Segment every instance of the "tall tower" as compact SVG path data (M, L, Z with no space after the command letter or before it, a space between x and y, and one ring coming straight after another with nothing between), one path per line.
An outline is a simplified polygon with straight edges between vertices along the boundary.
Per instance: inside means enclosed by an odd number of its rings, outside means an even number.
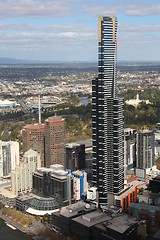
M155 145L155 136L154 131L151 131L147 129L146 129L139 131L137 134L137 158L136 167L141 169L145 169L152 168L155 164L155 151L154 153Z
M62 164L64 167L65 163L65 120L62 118L55 116L53 117L49 117L49 118L45 120L45 167L50 167L50 165L55 164Z
M30 148L36 151L40 154L41 164L42 168L44 165L44 124L27 124L29 125L25 125L22 130L22 136L23 148L23 152L25 152L29 150Z
M104 206L108 205L110 201L110 196L113 196L120 192L123 188L124 180L123 153L124 145L124 129L123 106L123 99L118 98L116 95L116 79L117 73L116 69L117 61L117 19L114 17L99 17L98 24L98 75L97 79L93 80L92 87L92 128L93 150L93 184L98 187L99 197L99 205Z

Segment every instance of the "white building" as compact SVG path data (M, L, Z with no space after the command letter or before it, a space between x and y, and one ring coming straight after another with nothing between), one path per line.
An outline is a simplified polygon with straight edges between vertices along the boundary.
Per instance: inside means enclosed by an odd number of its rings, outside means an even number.
M18 167L17 165L14 171L13 170L11 176L12 188L12 192L17 195L22 192L28 192L32 190L32 175L35 170L41 166L40 154L35 151L31 149L26 152L25 153L22 160L21 159L20 163Z
M125 101L125 102L127 105L131 105L135 107L137 107L141 102L145 102L147 104L151 103L148 101L150 100L140 100L139 95L138 93L136 96L136 99L130 99Z
M77 171L72 172L71 175L72 175L74 179L73 183L74 195L74 199L76 200L80 200L81 198L82 193L86 192L88 188L87 178L87 174L86 172L77 170Z
M0 177L9 177L11 175L11 171L14 170L17 165L19 165L19 143L15 141L7 141L9 142L4 141L0 141Z

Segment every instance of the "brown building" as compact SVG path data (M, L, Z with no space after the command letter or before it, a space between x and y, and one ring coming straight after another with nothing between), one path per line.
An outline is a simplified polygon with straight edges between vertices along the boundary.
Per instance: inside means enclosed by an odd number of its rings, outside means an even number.
M22 130L22 134L23 148L23 152L25 152L29 150L30 149L32 149L36 151L40 154L41 161L41 165L43 168L44 164L44 124L29 124L25 126L24 127Z
M45 167L50 167L50 165L55 164L63 164L61 165L65 166L65 121L64 119L60 117L54 116L55 117L50 117L47 119L46 119L44 124L45 126Z

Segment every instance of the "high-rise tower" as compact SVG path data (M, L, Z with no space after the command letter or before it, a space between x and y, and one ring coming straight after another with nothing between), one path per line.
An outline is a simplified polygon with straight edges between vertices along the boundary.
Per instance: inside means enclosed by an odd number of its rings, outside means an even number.
M23 148L23 152L25 152L29 150L30 148L34 150L35 151L37 151L40 155L41 162L41 166L44 166L44 124L29 124L25 126L24 126L22 130L22 136Z
M55 164L63 164L61 165L65 166L65 121L63 118L55 116L47 118L44 123L45 127L45 167L50 167L50 165Z
M108 205L110 201L110 196L116 195L118 193L123 189L124 179L123 155L124 133L123 106L123 99L118 98L116 95L116 77L117 73L116 69L117 61L117 19L114 17L99 17L98 26L98 79L93 80L92 87L92 128L93 150L93 184L97 186L99 194L99 205L102 206Z

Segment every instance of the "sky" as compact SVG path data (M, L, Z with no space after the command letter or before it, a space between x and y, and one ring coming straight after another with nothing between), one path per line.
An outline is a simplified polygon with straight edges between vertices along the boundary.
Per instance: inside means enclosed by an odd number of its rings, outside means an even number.
M118 52L117 56L119 61L160 61L160 0L0 0L0 58L10 58L58 62L65 61L86 61L93 62L97 61L98 35L98 16L116 16L118 20Z

